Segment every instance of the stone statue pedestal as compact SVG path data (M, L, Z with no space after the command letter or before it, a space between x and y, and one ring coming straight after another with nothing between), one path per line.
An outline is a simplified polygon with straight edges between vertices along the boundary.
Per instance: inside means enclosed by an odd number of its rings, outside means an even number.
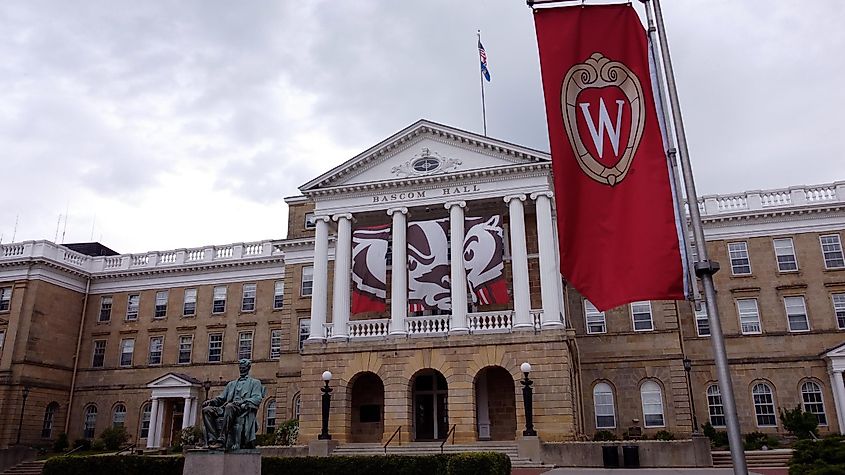
M186 451L183 475L261 475L261 455L260 450L245 449L227 453L222 451L199 449Z

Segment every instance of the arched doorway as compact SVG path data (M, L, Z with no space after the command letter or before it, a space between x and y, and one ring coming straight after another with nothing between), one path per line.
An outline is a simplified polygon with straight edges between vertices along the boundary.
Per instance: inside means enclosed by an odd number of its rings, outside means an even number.
M350 442L381 442L383 435L384 424L383 420L384 404L384 385L379 376L371 372L363 372L356 375L350 380L351 408L351 421L349 438Z
M427 369L419 372L411 379L414 429L414 441L441 440L445 438L448 431L448 409L447 405L448 389L445 377L438 371L431 369Z
M514 440L516 432L516 407L514 381L512 375L505 369L499 366L490 366L478 371L475 380L475 393L477 432L479 440Z

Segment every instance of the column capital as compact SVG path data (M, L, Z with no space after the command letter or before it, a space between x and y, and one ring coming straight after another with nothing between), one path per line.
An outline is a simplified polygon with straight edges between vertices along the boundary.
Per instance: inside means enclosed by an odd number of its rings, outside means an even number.
M444 208L448 210L455 206L457 206L461 208L465 208L466 206L466 202L461 200L457 200L459 201L451 201L444 203Z
M392 216L395 213L399 213L405 215L409 214L408 213L408 208L406 207L398 207L394 208L387 208L386 212L388 216Z
M331 217L327 215L315 215L314 218L315 223L319 221L322 221L327 223L331 221Z
M521 201L526 201L526 195L524 194L514 194L512 195L508 195L503 197L504 203L508 203L512 200L517 199Z
M332 216L332 219L339 222L342 219L352 220L352 214L350 213L340 213Z
M541 196L545 196L549 198L549 199L553 198L554 194L550 191L542 191L540 192L534 192L530 194L530 199L535 200L539 197Z

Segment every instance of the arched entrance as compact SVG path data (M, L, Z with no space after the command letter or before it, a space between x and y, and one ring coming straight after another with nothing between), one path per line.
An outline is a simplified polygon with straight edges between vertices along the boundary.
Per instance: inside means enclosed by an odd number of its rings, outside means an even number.
M414 429L414 441L441 440L445 438L448 431L448 408L447 404L448 390L446 379L440 372L432 369L428 369L417 372L411 380Z
M379 376L371 372L357 373L350 381L351 407L351 421L349 438L350 442L380 442L383 436L384 386Z
M476 376L474 386L475 393L477 432L479 440L514 440L516 432L516 408L514 383L512 375L505 369L499 366L489 366L479 371Z

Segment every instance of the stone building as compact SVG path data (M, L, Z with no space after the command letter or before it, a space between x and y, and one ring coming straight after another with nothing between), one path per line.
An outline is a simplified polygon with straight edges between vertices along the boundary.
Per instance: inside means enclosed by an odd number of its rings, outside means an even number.
M524 425L520 364L528 361L533 366L535 427L543 441L590 439L596 430L691 433L694 421L725 425L704 313L681 301L640 302L601 313L559 278L549 157L546 153L421 120L303 186L298 195L286 199L289 216L286 239L122 255L96 244L77 246L31 241L0 245L0 445L14 444L19 432L22 443L47 443L65 431L72 439L97 437L106 427L123 424L142 447L170 446L181 428L196 424L199 404L235 375L237 358L251 357L254 373L269 390L259 415L260 432L270 431L285 419L300 419L300 441L314 440L319 432L321 373L333 372L332 435L341 442L384 442L398 431L403 440L442 440L452 429L458 442L519 439ZM723 265L715 280L743 431L783 432L777 409L801 405L818 416L823 431L838 432L845 422L845 262L841 243L845 220L845 182L705 197L700 200L711 256ZM409 273L395 272L391 262L407 262L409 224L423 220L442 220L449 236L464 232L467 217L501 216L508 303L482 305L471 299L461 260L449 260L444 294L467 300L449 311L409 309ZM350 312L352 229L380 225L391 225L385 310L356 315ZM448 238L449 256L464 255L463 240Z

